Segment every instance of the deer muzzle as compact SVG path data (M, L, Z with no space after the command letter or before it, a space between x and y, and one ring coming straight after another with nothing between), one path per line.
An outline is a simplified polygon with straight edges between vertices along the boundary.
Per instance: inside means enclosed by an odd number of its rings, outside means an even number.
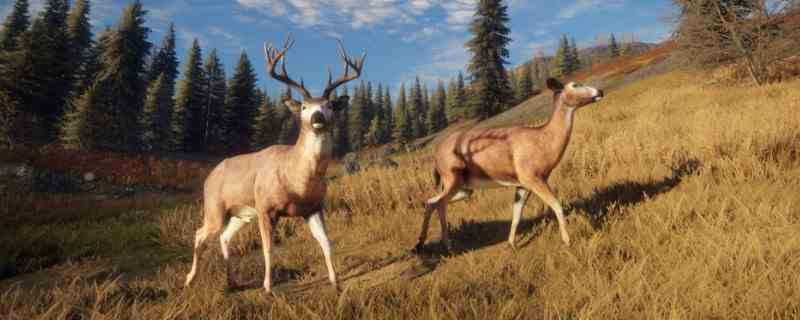
M314 112L311 116L310 123L313 129L323 129L327 126L327 122L325 117L322 112L316 111L318 112Z

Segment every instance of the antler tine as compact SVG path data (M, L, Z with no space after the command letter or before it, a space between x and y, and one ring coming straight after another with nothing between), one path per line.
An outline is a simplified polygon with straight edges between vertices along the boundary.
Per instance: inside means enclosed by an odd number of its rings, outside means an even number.
M366 49L361 59L354 61L348 56L341 39L337 39L338 50L344 65L344 75L335 81L330 83L330 72L329 75L329 83L324 92L323 97L327 97L340 85L358 78L361 74L366 56ZM350 75L350 69L352 68L356 74Z
M291 88L295 88L300 92L304 99L311 99L312 96L304 86L303 81L299 84L290 78L286 69L286 60L285 55L295 42L293 41L289 35L284 42L283 49L279 51L278 49L272 46L272 44L265 44L264 49L265 57L267 61L267 67L269 75L276 80L284 83ZM280 61L281 63L281 74L277 74L275 71L276 64Z

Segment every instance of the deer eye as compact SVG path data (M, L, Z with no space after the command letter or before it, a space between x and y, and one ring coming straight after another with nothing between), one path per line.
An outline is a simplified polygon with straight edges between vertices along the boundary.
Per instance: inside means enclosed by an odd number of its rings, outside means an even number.
M301 110L303 110L303 111L307 109L308 108L304 105L302 105Z

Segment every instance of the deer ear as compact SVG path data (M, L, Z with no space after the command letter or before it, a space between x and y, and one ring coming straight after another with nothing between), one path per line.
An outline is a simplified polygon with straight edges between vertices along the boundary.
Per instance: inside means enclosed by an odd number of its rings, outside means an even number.
M293 99L289 98L289 99L284 100L284 103L292 113L299 114L301 109L302 104L299 102Z
M332 108L334 112L337 112L344 109L347 105L349 101L350 97L345 95L336 98L332 103Z
M547 81L547 88L555 92L562 91L564 87L564 85L558 80L554 78L548 78Z

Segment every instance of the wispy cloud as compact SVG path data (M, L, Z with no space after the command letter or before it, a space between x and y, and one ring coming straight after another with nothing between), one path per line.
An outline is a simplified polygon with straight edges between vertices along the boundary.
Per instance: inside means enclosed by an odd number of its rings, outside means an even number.
M216 37L221 39L223 44L225 48L234 48L239 50L243 50L245 46L244 46L242 41L240 37L233 34L220 27L212 26L208 28L209 34Z
M395 0L236 0L240 6L279 19L286 19L296 26L303 28L324 28L328 30L335 29L335 32L341 32L343 26L354 30L378 26L387 27L420 28L416 32L416 36L406 36L407 40L414 38L423 38L430 35L431 28L429 23L420 24L420 17L434 9L439 8L445 15L445 21L440 26L456 30L462 30L471 21L477 0L407 0L403 1ZM244 15L241 19L252 20Z
M624 0L576 0L560 10L558 17L562 19L571 19L588 11L609 8L616 8L624 6Z
M432 37L439 31L436 27L431 26L427 26L415 32L408 33L401 38L402 41L407 42L412 42L420 40L424 40L428 39Z
M440 80L446 80L452 77L460 71L463 71L469 62L470 55L464 45L467 39L458 38L454 38L447 39L442 45L436 46L432 49L430 61L413 67L409 72L402 75L399 79L400 83L407 83L413 80L417 75L422 80L430 84Z

